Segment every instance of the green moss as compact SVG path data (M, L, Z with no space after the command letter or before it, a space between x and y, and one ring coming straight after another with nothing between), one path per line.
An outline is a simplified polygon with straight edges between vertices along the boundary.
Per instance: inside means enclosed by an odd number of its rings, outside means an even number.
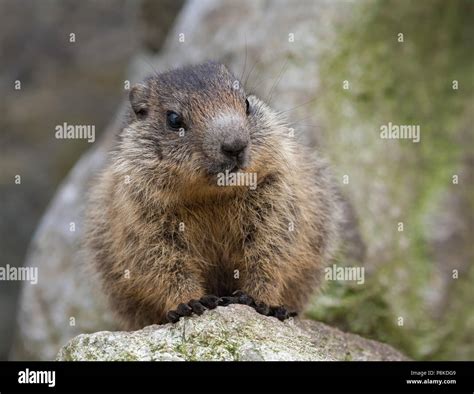
M330 283L325 295L310 311L311 316L367 336L393 344L414 358L459 357L471 337L462 325L465 320L466 305L451 306L451 319L445 322L442 330L427 310L425 293L434 275L432 262L427 247L428 230L424 219L433 214L434 201L449 187L452 175L460 168L462 159L468 155L471 148L462 130L468 127L470 109L474 103L472 94L474 85L472 38L474 34L474 2L434 0L421 2L382 0L360 3L351 23L340 26L336 44L322 58L321 70L322 96L314 110L320 111L326 120L324 140L325 149L341 175L348 173L354 188L347 191L360 219L360 231L366 244L377 244L379 260L368 262L375 268L365 286ZM409 140L382 141L379 136L380 125L389 123L421 126L421 143L414 143ZM457 289L463 300L469 299L469 292L460 284ZM396 233L397 221L404 222L404 233ZM350 90L343 90L343 80L350 81ZM458 80L459 90L452 90L452 80ZM397 326L398 317L404 317L404 326ZM398 33L403 33L404 42L398 42ZM457 339L440 341L440 337ZM387 200L380 203L380 195ZM471 357L474 351L469 345Z
M200 336L187 339L185 343L180 343L173 349L187 360L192 361L204 359L213 360L220 360L224 357L226 352L231 355L233 359L237 359L238 349L238 345L233 339L226 336L218 336L211 335L207 336Z
M353 285L349 286L336 281L332 282L325 291L325 295L319 298L314 307L307 313L308 317L321 321L329 322L339 327L344 331L355 332L367 338L389 343L400 349L408 350L407 355L411 357L415 355L410 351L414 346L411 336L404 335L405 326L399 326L396 314L386 297L387 289L382 286L376 277L371 277L365 286Z
M73 361L74 348L73 347L70 343L69 345L62 348L62 361Z
M445 326L441 325L440 329L432 339L440 345L433 354L433 358L439 360L445 360L451 358L453 353L453 349L456 349L458 358L468 360L474 359L474 353L471 346L474 342L474 310L471 305L474 305L474 297L472 289L472 284L474 280L474 270L472 268L458 279L459 283L453 290L452 298L453 302L449 305L447 314L444 318Z

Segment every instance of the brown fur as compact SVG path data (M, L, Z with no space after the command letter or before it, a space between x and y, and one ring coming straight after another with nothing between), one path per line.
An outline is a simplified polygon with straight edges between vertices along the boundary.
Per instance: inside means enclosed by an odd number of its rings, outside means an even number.
M252 113L245 115L245 94L242 88L232 89L235 78L221 65L210 63L151 77L131 92L132 108L147 108L146 119L139 119L132 110L109 164L95 185L89 207L88 249L92 252L92 260L111 303L126 328L133 329L166 321L166 313L181 303L207 294L226 295L237 289L245 291L257 300L272 305L285 305L289 310L301 311L318 285L324 265L331 257L337 236L339 205L324 163L319 157L313 157L293 141L282 117L254 96L248 97ZM220 138L221 131L213 128L212 119L230 111L244 126L241 132L249 137L249 159L244 171L257 173L258 185L255 191L245 187L218 187L215 181L216 158L213 154L214 140ZM166 129L165 111L176 107L188 121L189 127L184 137Z

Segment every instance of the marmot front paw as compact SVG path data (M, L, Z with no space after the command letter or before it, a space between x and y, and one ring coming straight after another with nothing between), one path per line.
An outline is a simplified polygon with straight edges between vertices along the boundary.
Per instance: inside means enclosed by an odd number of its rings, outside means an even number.
M253 298L251 296L240 290L238 290L233 292L231 296L224 296L219 299L219 306L227 306L231 304L242 304L247 305L253 307L255 307L255 302Z
M227 306L233 304L240 304L247 305L255 309L260 314L267 316L272 316L277 318L282 321L297 315L297 313L288 311L284 306L271 306L259 301L255 301L253 297L241 290L238 290L233 292L231 296L218 297L214 295L206 295L197 300L193 299L186 303L179 304L176 310L172 310L167 313L167 318L169 322L174 323L178 322L181 317L190 316L193 314L200 315L207 309L213 309L219 306Z
M201 315L207 309L213 309L217 307L219 301L219 297L212 295L205 295L198 300L194 299L191 300L187 303L183 303L179 304L176 310L172 310L167 313L167 320L172 323L176 323L181 317L188 316L192 314Z
M291 312L286 308L283 306L278 306L274 307L270 307L269 316L273 316L277 318L281 321L283 321L291 317L293 317L297 316L297 312Z
M248 294L240 290L236 290L232 295L232 297L221 297L226 299L226 301L230 301L224 305L228 305L231 303L235 303L244 304L252 307L260 314L267 316L272 316L277 318L282 321L287 319L290 317L294 317L298 314L295 312L291 312L283 306L270 306L260 301L257 301L252 297ZM221 303L218 305L222 305Z
M275 317L281 321L283 321L291 317L297 316L297 312L289 311L286 307L282 306L270 306L262 302L256 302L254 309L259 313L266 316L270 316Z

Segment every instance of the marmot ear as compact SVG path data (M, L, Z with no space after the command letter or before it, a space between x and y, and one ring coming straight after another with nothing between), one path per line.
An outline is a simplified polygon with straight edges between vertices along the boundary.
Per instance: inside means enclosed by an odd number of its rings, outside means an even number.
M135 84L131 89L129 94L129 98L132 108L138 119L143 119L147 117L148 111L148 87L143 84Z

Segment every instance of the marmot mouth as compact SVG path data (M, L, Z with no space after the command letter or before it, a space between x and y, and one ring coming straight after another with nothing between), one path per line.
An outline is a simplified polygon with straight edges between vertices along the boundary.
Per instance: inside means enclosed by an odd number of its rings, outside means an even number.
M234 173L239 171L243 169L243 166L242 166L237 163L229 163L225 164L222 164L208 169L208 174L211 175L216 175L220 173L224 173L226 172L230 173Z

